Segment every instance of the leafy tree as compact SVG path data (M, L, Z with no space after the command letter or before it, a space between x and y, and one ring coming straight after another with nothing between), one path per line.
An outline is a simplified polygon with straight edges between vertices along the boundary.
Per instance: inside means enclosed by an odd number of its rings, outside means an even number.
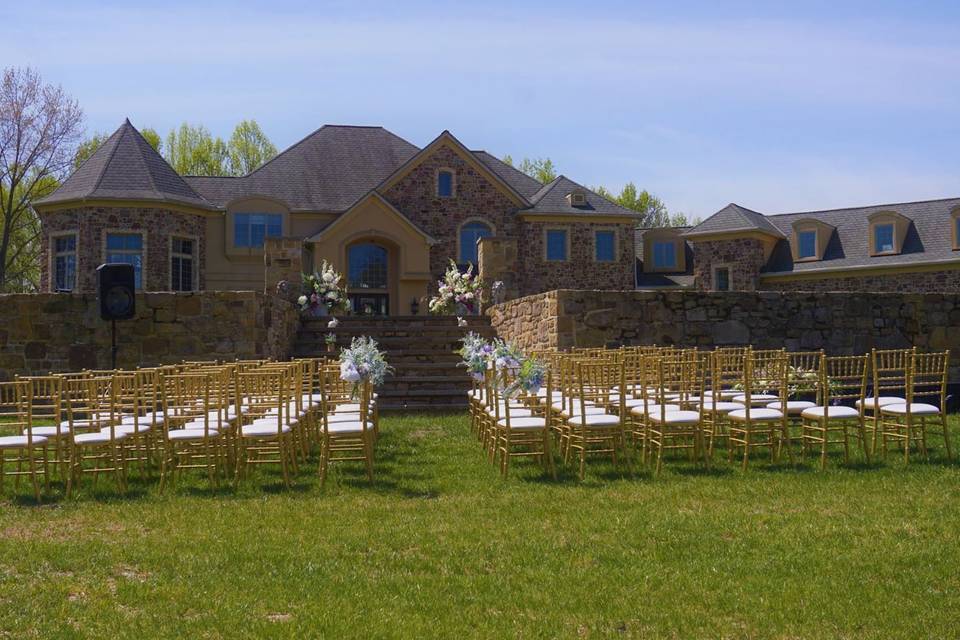
M45 83L34 69L10 67L4 70L0 85L0 291L21 291L36 288L39 280L38 264L40 225L31 203L51 193L65 174L73 167L76 146L82 133L83 113L76 100L65 93L61 87Z
M532 159L524 158L517 169L523 172L544 184L548 183L557 178L558 173L551 159L547 158Z
M265 135L255 120L243 120L235 128L229 142L230 167L232 175L246 175L277 155L277 149Z
M164 157L177 173L181 175L216 176L231 175L229 168L229 150L227 144L219 137L214 138L204 125L193 126L185 122L177 129L171 130L167 137Z
M79 168L110 136L105 133L98 132L81 142L76 151L74 162L74 169ZM140 130L141 134L152 147L159 152L162 150L162 142L159 133L153 129L148 127Z

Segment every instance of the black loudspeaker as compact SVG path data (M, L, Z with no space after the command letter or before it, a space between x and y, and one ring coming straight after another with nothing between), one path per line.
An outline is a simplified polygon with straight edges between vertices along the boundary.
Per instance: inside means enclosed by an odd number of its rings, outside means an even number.
M135 315L135 273L133 265L125 264L104 264L97 267L98 297L101 319L106 320L123 320L132 319Z

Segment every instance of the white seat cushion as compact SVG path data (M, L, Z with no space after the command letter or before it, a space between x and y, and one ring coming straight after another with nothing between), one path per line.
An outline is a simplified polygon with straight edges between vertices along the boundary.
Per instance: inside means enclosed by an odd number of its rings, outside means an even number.
M149 432L152 428L149 424L141 424L137 425L129 424L121 424L114 427L115 433L120 433L122 432L128 435L140 434ZM109 434L110 427L102 427L101 432Z
M925 403L911 403L909 406L909 413L913 415L938 415L940 412L939 408L934 405ZM908 406L905 402L901 404L891 404L881 406L881 412L885 414L898 415L905 415L908 411Z
M815 402L805 401L787 401L787 415L800 415L804 410L816 407ZM778 400L777 402L772 402L767 405L767 408L779 410L781 409L781 404Z
M676 404L658 405L660 404L649 404L645 409L642 405L634 408L630 411L634 415L642 416L644 415L661 414L661 406L667 412L681 411L680 405Z
M516 418L524 418L533 416L533 411L530 409L515 407L510 406L510 413L511 419ZM492 417L496 416L497 414L493 408L488 408L487 411L488 415ZM506 412L505 408L501 407L499 410L499 416L504 416Z
M736 410L740 410L744 408L744 404L737 402L717 400L715 404L712 399L705 399L704 408L705 411L720 413L729 413Z
M801 414L803 418L819 419L823 418L825 410L827 419L851 419L859 417L859 411L855 408L844 406L831 406L827 407L819 406L814 407L803 410Z
M352 421L329 423L327 429L330 434L359 434L363 432L365 426L358 420ZM367 432L373 430L373 424L367 421L366 428Z
M266 418L256 420L248 425L244 425L241 429L241 437L258 438L278 437L278 425L275 419ZM283 424L280 429L284 433L289 433L291 428L288 424Z
M604 413L598 414L594 414L588 413L586 416L576 415L567 420L568 424L575 427L579 426L600 427L613 427L621 425L619 416Z
M662 417L660 413L649 414L648 419L652 422L663 424L695 424L700 422L700 413L697 411L681 410L666 412Z
M203 440L205 436L204 430L200 429L173 429L169 431L168 436L169 440L179 441L190 440ZM206 437L209 439L220 437L220 432L210 430Z
M878 406L881 407L892 404L903 404L906 402L904 398L900 397L886 396L882 396L878 397L869 397L857 401L855 406L860 407L862 402L863 407L867 409L872 409Z
M32 427L31 431L34 436L41 436L49 438L54 438L58 437L57 426L40 426L38 427ZM70 431L69 427L60 426L60 435L64 436L69 435Z
M526 417L514 419L511 414L510 425L510 430L537 430L546 428L546 423L544 418L538 417ZM502 427L507 427L506 419L502 419L497 422Z
M20 436L8 436L0 437L0 449L16 449L25 448L29 446L28 436L24 435ZM41 446L47 443L47 437L39 436L34 435L32 439L33 446Z
M750 413L750 421L770 421L781 420L784 416L779 410L767 408L751 408ZM742 408L726 414L733 420L742 421L746 421L746 409Z
M712 390L708 389L704 391L704 396L716 396L721 399L725 400L729 400L739 395L743 395L741 391L726 389L716 390Z
M74 442L78 445L94 445L107 444L111 442L111 437L108 429L106 432L99 432L79 434L74 435ZM122 440L128 436L120 430L114 434L114 441Z
M771 402L779 400L779 397L771 394L766 394L759 393L755 394L751 394L751 404L754 406L765 405ZM735 402L744 403L746 402L746 395L741 393L741 394L736 395L731 399Z

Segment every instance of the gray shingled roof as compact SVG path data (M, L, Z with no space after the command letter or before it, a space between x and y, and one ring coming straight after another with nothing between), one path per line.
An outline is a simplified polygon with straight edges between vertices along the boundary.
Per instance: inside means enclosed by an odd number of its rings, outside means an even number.
M516 191L528 200L543 187L542 183L522 172L512 166L505 163L485 151L479 150L472 152L479 160L508 184Z
M579 184L561 175L542 187L528 199L533 205L522 213L565 214L576 214L617 215L637 217L638 213L620 206ZM576 190L586 193L586 206L572 206L566 196Z
M417 147L381 127L325 125L246 176L235 178L186 177L188 181L206 198L220 207L224 207L232 199L257 195L275 198L284 202L293 210L337 212L344 211L419 151Z
M952 245L951 213L960 205L960 197L936 200L785 214L770 216L766 219L778 228L788 237L792 237L792 223L806 219L815 219L836 227L826 246L823 261L793 262L789 244L785 240L778 243L763 271L768 273L777 272L802 272L826 269L836 269L865 266L905 265L946 260L960 260L960 252L954 251ZM869 215L882 211L893 211L911 220L900 255L869 256Z
M131 124L128 119L69 177L48 197L38 200L35 204L40 205L88 199L107 200L135 200L158 201L210 208L209 204L188 185L153 148Z
M732 202L685 233L688 236L735 231L758 231L771 234L777 237L783 237L783 233L776 227L762 214L733 203Z

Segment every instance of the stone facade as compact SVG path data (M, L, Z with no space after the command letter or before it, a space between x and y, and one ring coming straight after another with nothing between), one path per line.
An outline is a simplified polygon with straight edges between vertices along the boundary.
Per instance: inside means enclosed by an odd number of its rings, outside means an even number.
M576 222L543 222L526 220L521 230L519 241L519 268L522 274L520 289L522 295L562 288L633 289L635 282L635 257L633 220L620 224ZM547 261L545 251L546 233L547 229L566 229L568 237L568 259L564 261ZM594 235L596 230L614 230L617 235L616 247L617 259L611 262L596 262Z
M441 278L447 267L449 259L459 260L458 249L459 229L464 223L475 219L485 222L491 226L495 235L516 237L518 222L513 212L518 207L504 192L448 146L441 146L383 194L385 199L424 231L438 242L430 248L430 270L436 280ZM446 198L438 197L436 188L437 174L442 168L454 172L454 197Z
M303 241L299 238L266 238L264 242L264 265L265 269L264 286L264 294L274 294L289 300L295 300L300 294L302 286L303 268Z
M512 299L519 297L520 285L518 246L516 238L489 237L481 240L478 246L479 275L485 286L491 301L493 295L499 296L500 301ZM499 281L503 285L498 293L493 292L493 284Z
M300 323L298 311L287 301L255 292L204 292L200 293L147 293L138 295L136 318L117 323L118 367L130 367L174 363L187 359L285 358L290 354ZM44 374L50 372L75 371L87 368L105 369L110 367L110 322L101 321L95 294L0 294L0 380L19 374Z
M41 243L41 290L52 291L56 288L52 280L51 247L52 237L65 232L77 232L76 292L94 292L96 287L96 267L105 262L106 234L112 232L143 234L143 291L167 291L171 289L170 239L174 236L194 240L194 266L196 271L194 287L201 290L205 287L204 276L206 256L206 225L203 216L152 207L122 207L83 207L42 211L40 215L42 224Z
M917 293L960 292L960 268L951 270L890 273L879 275L857 275L854 271L847 276L810 279L760 280L761 290L831 292L854 291Z
M951 382L960 381L960 294L905 294L760 292L634 291L587 291L561 290L521 298L498 305L487 311L498 334L526 349L541 349L602 346L613 344L650 344L695 346L708 348L720 345L752 345L759 348L786 348L790 350L824 349L834 355L867 353L873 348L901 348L914 346L924 350L951 350Z
M766 261L766 256L763 242L754 238L740 238L727 240L705 240L692 242L693 260L693 272L695 279L695 288L705 291L714 289L713 276L713 267L720 265L729 266L732 289L740 291L754 291L758 289L760 271Z

